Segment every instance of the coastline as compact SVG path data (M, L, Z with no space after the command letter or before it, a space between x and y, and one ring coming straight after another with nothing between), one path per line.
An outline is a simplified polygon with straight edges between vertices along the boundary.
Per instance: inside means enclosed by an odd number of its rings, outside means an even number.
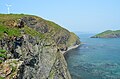
M64 55L69 51L73 49L79 48L78 47L82 44L78 44L80 45L77 45L69 47L68 48L66 51L62 51L60 52Z

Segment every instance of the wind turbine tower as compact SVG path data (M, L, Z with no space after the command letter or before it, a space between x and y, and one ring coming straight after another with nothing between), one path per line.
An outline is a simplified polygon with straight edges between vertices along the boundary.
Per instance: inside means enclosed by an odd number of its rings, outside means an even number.
M9 15L10 12L10 7L13 5L6 4L8 12Z

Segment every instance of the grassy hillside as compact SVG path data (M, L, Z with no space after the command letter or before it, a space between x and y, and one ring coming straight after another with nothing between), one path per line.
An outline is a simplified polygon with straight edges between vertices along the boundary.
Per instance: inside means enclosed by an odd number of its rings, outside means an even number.
M6 36L7 35L8 37L17 36L22 36L23 34L27 34L33 36L35 36L41 38L46 38L44 39L50 38L50 39L55 41L58 46L63 49L66 49L66 47L72 46L76 44L79 44L80 42L78 37L74 34L63 28L57 24L51 21L50 21L43 19L40 17L32 15L20 14L0 14L0 38L2 38Z
M120 38L120 30L112 31L113 30L108 30L106 31L105 31L94 36L91 37L93 38Z
M35 35L39 36L40 34L42 35L44 34L41 34L42 33L36 31L36 29L30 28L29 25L25 24L25 27L21 28L18 28L15 26L18 22L19 24L19 19L26 17L30 17L33 18L38 22L45 22L43 23L47 25L47 28L49 25L49 30L54 29L52 30L56 32L60 30L64 30L68 31L57 24L54 23L54 22L42 19L42 18L32 15L20 14L0 14L0 37L3 37L5 32L6 34L7 32L8 36L20 36L21 34L21 30L24 30L26 34L29 34L33 36L34 35Z

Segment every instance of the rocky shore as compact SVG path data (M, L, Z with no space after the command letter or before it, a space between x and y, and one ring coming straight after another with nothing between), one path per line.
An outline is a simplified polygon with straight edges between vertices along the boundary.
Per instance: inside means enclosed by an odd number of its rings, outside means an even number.
M69 51L73 49L74 49L78 48L81 44L73 46L69 47L66 51L62 51L60 52L64 55Z

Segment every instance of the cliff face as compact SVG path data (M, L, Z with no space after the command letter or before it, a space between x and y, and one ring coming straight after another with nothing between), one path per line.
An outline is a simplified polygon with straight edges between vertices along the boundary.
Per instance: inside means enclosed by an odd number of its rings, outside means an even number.
M67 68L67 65L63 55L62 55L61 51L65 51L69 48L68 47L74 46L80 44L79 38L74 34L54 23L50 21L45 20L39 17L30 15L26 15L20 14L22 15L15 14L11 14L7 15L3 14L0 14L0 78L13 79L38 79L71 79L71 77Z
M108 30L106 31L105 31L94 36L91 37L93 38L120 38L120 30L112 31L113 30Z

